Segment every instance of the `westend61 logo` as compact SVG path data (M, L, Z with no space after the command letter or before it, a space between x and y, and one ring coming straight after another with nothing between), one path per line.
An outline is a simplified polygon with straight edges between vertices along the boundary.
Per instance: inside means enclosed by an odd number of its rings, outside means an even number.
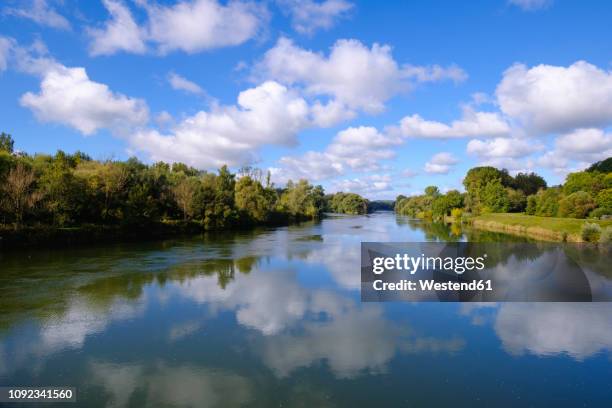
M568 302L611 301L612 297L609 290L591 290L598 281L597 271L590 262L589 268L582 268L571 254L579 248L565 243L482 243L464 242L388 243L362 242L361 247L361 299L366 302L379 301L412 301L509 302Z

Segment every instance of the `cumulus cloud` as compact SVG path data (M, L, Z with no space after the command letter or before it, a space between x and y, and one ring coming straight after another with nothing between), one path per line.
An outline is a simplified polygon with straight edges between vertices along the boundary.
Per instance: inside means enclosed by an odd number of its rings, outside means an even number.
M424 168L425 172L435 174L447 174L454 165L458 163L458 161L451 153L445 152L441 152L436 154L425 164Z
M237 105L223 106L215 106L209 111L201 111L185 119L170 129L170 133L164 134L152 129L135 132L130 139L132 146L138 150L148 153L153 160L162 160L171 162L180 161L203 168L218 167L225 164L233 166L251 163L254 159L254 150L264 144L293 145L296 141L296 133L311 124L309 107L305 100L286 87L278 83L270 81L239 93Z
M364 177L360 177L349 179L336 180L332 184L332 190L335 191L351 192L370 197L371 196L386 192L392 191L392 179L390 175L386 174L372 174Z
M543 149L542 145L526 139L510 138L495 138L495 139L483 141L475 139L470 141L467 145L466 153L475 155L482 159L511 158L517 158L526 156Z
M331 178L342 174L348 170L373 171L379 169L379 161L392 158L395 154L391 147L402 143L401 139L388 134L380 133L376 128L363 126L361 127L352 127L339 132L323 152L310 151L299 157L285 156L279 160L282 169L275 169L274 176L277 181L283 182L289 179L307 178L311 180L319 180Z
M204 94L204 90L197 84L185 78L178 74L172 72L168 74L168 81L172 88L176 90L180 90L189 93L200 95Z
M4 10L5 14L27 19L31 20L41 25L53 28L65 30L70 30L71 26L68 20L57 12L52 6L50 6L48 0L31 0L25 7L19 8L8 8Z
M135 21L129 9L120 0L105 0L104 4L112 16L102 29L92 28L88 30L92 40L90 51L92 55L111 54L121 51L136 53L144 53L147 49L147 43L151 43L156 52L163 54L179 50L189 53L194 53L215 48L239 45L256 36L268 19L268 14L265 6L245 1L233 1L223 4L215 0L184 0L168 6L138 0L137 4L145 9L147 16L147 21L140 25Z
M516 6L524 10L529 11L533 11L545 8L552 4L553 0L508 0L508 4Z
M320 29L326 30L331 28L335 23L339 19L347 16L349 11L355 6L351 3L344 0L326 0L318 2L313 0L278 0L278 4L290 15L292 26L296 31L302 34L311 34Z
M106 20L103 28L88 28L87 33L91 38L89 49L90 54L94 56L99 55L110 55L119 51L123 51L141 54L145 52L147 48L144 38L144 33L133 18L131 12L124 3L119 0L102 0L111 17L107 22Z
M507 136L511 130L509 125L498 113L492 112L476 112L468 108L464 109L462 119L453 121L450 125L435 121L427 121L417 114L410 116L404 117L400 122L399 130L402 135L408 137L439 138L485 137L492 137Z
M130 97L111 91L107 85L93 81L89 78L85 69L81 67L69 68L57 63L47 61L40 64L42 79L39 93L26 92L20 99L21 105L33 111L37 118L42 121L60 123L74 128L86 135L90 135L101 129L109 129L119 131L132 127L142 125L148 121L149 113L146 103L142 100Z
M231 1L224 5L215 0L195 0L191 1L181 1L171 6L147 5L146 8L149 18L147 33L149 39L158 44L158 52L165 53L176 50L180 50L190 53L221 47L239 45L254 37L267 19L267 12L265 7L249 2Z
M425 79L431 80L452 79L456 77L456 67L449 69L437 67L423 69L426 73L416 74L413 67L403 69L393 57L389 46L376 44L369 48L357 40L338 40L332 47L328 56L298 47L289 39L281 38L273 48L267 51L264 57L255 67L255 76L273 79L283 83L302 86L309 95L330 97L350 109L359 109L369 113L375 113L383 110L385 101L400 92L409 90L411 83Z
M516 64L504 72L503 78L496 90L497 99L502 112L513 118L532 133L566 132L578 128L607 126L612 123L612 72L603 70L584 61L579 61L567 67L546 65L540 65L530 68L522 64Z
M556 138L554 148L537 159L537 163L541 166L549 168L561 175L563 175L571 171L570 164L573 163L576 170L586 167L596 161L602 160L608 157L612 156L612 134L603 132L603 130L590 128L591 129L580 129L560 136Z

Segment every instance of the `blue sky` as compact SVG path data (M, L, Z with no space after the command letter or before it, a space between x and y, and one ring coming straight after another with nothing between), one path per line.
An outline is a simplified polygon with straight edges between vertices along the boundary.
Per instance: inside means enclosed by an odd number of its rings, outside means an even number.
M552 184L561 182L566 174L612 154L612 23L612 3L605 1L535 0L356 2L345 0L308 1L282 0L264 2L199 0L7 1L0 11L0 129L14 135L17 148L31 153L82 150L99 159L137 157L144 161L182 161L205 170L227 163L234 167L249 165L271 170L278 185L290 178L306 177L330 191L354 191L372 198L394 198L398 193L415 194L431 183L444 189L461 188L461 180L468 168L484 163L519 171L538 171Z

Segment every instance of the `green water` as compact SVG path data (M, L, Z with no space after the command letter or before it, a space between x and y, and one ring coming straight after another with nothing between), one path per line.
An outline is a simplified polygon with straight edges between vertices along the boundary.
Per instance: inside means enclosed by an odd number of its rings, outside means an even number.
M464 232L455 227L417 223L387 212L369 216L333 217L318 223L249 232L215 234L167 241L46 251L40 250L0 253L0 386L75 386L78 403L64 406L109 407L138 406L168 407L297 406L301 407L366 406L543 407L612 406L612 303L508 303L502 304L360 303L360 241L518 240L506 235ZM593 262L589 280L599 294L612 292L609 258ZM588 252L573 255L590 260ZM528 262L538 262L538 252Z

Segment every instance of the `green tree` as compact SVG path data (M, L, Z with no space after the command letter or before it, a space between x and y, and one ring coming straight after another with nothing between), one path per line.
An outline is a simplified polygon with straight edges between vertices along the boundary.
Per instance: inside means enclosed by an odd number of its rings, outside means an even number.
M559 208L558 212L561 217L580 218L585 218L596 206L595 202L589 193L582 191L577 191L561 199L559 203Z
M260 182L253 179L248 175L240 178L236 183L235 201L237 209L246 214L248 218L257 222L262 222L267 220L270 215L271 204L269 200L269 197Z
M524 212L527 205L527 198L523 192L523 190L516 190L511 188L507 188L509 207L508 212Z
M519 173L513 178L511 182L511 186L513 189L520 190L526 195L531 195L537 193L541 189L548 187L546 181L540 176L535 173L531 172L532 173Z
M13 153L14 149L14 141L10 134L8 134L4 132L3 132L1 133L0 134L0 151L8 152L9 153Z

